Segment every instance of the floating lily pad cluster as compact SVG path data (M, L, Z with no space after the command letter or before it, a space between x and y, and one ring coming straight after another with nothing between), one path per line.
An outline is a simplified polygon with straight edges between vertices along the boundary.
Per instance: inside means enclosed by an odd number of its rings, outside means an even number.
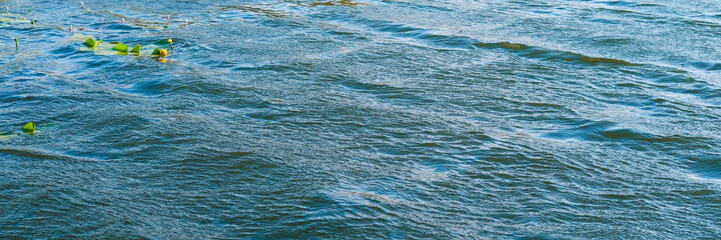
M85 45L90 49L94 50L98 50L97 48L107 49L108 48L121 54L126 54L129 52L136 55L141 55L141 46L142 45L138 44L131 49L130 47L122 43L115 43L103 44L103 40L96 40L92 37L88 37L83 43ZM164 57L168 56L167 55L167 50L158 48L157 47L149 54L153 56ZM167 41L170 45L172 50L172 39L168 39Z

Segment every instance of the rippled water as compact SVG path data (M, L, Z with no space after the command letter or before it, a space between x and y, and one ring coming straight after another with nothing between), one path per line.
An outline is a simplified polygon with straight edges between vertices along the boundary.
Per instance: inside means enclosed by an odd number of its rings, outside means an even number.
M11 0L0 2L10 11L0 16L0 131L14 132L31 120L39 125L36 135L14 135L0 140L0 239L89 238L154 239L303 238L367 239L580 238L654 238L709 239L721 236L721 38L721 1L569 1L373 0L287 1L114 1L84 0L85 9L79 2ZM124 55L89 50L81 43L83 35L129 44L168 46L162 41L172 37L175 46L163 63L157 57Z

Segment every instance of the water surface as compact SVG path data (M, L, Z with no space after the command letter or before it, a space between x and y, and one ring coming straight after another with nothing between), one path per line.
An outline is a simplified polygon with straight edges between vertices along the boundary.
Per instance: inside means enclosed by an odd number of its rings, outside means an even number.
M13 132L32 120L40 125L36 134L0 139L0 239L97 238L144 239L327 238L340 239L527 239L650 238L711 239L721 235L721 43L721 1L536 1L406 0L256 1L84 1L84 5L65 1L8 0L0 4L11 12L0 16L0 131ZM76 34L90 35L98 39L169 48L163 41L171 37L175 46L163 63L158 57L109 54L87 50Z

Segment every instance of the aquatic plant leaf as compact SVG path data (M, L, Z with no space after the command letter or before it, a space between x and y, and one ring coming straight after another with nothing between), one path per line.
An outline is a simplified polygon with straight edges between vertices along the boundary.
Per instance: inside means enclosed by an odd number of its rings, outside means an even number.
M130 52L135 53L140 53L141 49L141 47L139 44L137 45L130 50Z
M22 127L23 132L28 133L33 133L36 129L36 127L34 123L32 122L30 122L28 123Z
M112 49L118 51L123 52L127 52L129 48L127 45L120 43L119 43L112 48Z
M99 43L92 38L88 38L84 43L87 47L92 48L96 47L98 44Z
M160 55L160 49L159 48L155 48L152 53L152 55Z

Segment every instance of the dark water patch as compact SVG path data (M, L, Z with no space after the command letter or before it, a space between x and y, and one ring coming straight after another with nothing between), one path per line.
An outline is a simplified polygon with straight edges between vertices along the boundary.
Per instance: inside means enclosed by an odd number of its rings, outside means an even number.
M712 29L721 28L721 24L719 23L714 23L705 21L693 20L685 20L680 22L693 26L711 27Z
M261 110L257 111L247 114L247 116L253 118L261 120L270 121L283 121L303 113L304 112L300 110L284 109L269 109L267 110Z
M647 79L651 80L655 82L664 84L669 83L676 84L674 83L687 84L696 84L700 82L696 78L689 76L685 74L687 72L681 72L677 73L671 72L645 71L647 72L635 72L634 74Z
M390 93L399 93L403 92L403 89L394 87L384 84L377 84L360 82L349 80L347 81L343 81L343 85L351 89L353 89L367 92Z
M9 147L0 147L0 152L5 154L14 155L20 157L24 157L31 158L37 160L54 160L74 162L78 161L89 162L93 162L102 161L97 159L77 156L71 155L34 148L29 146L24 148L22 147ZM23 137L31 137L29 136L20 136Z
M138 82L129 87L123 88L119 88L115 89L121 92L131 94L135 94L149 96L161 95L161 94L169 92L173 86L166 82L157 80L148 81Z
M552 50L520 44L504 42L500 42L498 43L475 43L474 45L480 48L495 49L497 48L509 50L518 54L521 56L533 59L541 59L555 61L568 61L582 63L591 65L606 64L615 65L636 66L639 64L634 64L623 60L607 58L602 58L586 56L581 54L566 51Z
M622 14L641 14L639 13L634 11L622 9L604 8L599 8L599 10L612 12Z
M611 6L623 6L628 7L635 6L638 4L634 2L624 1L598 1L598 3L600 3Z
M422 40L433 42L434 44L438 44L442 46L451 48L456 49L461 48L459 49L464 49L471 48L471 42L467 38L455 36L450 36L434 34L422 34L416 37Z
M72 46L63 46L65 47L61 47L52 51L51 54L55 54L60 58L79 57L78 55L80 52L76 47Z
M363 93L371 94L376 97L395 101L400 100L410 105L425 103L425 104L433 102L433 101L417 95L412 93L405 89L398 87L394 87L386 84L378 83L371 83L361 82L351 79L345 79L340 83L349 90L358 92Z
M637 131L630 129L615 129L601 132L601 135L609 139L616 140L633 140L646 142L653 143L663 143L670 142L682 144L687 143L693 140L685 137L676 135L668 136L657 136L650 134Z
M89 69L101 69L107 67L111 65L116 64L116 61L108 58L106 59L96 59L85 61L84 68ZM80 71L74 71L70 73L77 72L82 72ZM87 54L92 54L90 53L84 53Z
M236 10L248 13L259 16L270 18L287 18L296 15L286 10L278 9L273 9L271 5L265 5L259 4L257 5L252 5L230 6L224 6L220 7L220 11Z
M597 23L612 24L620 24L617 21L608 19L596 18L597 19L593 19L589 20L589 21Z
M708 104L715 105L720 104L719 98L721 95L721 88L719 88L713 84L696 78L692 76L687 72L679 70L675 70L665 72L654 69L650 70L644 70L631 72L627 72L631 74L647 80L651 83L650 87L671 93L688 95L699 99ZM709 64L695 63L695 65L701 67L711 65Z
M690 64L698 69L710 71L716 71L721 70L721 63L702 62L695 62L693 63Z
M703 178L715 179L716 180L721 180L721 156L714 154L710 154L702 156L695 156L689 157L688 162L689 170L693 173Z
M369 39L363 36L358 33L353 32L341 31L335 30L333 31L329 31L330 34L341 36L351 37L358 40L367 40Z
M127 24L117 23L110 23L103 25L104 29L111 30L115 30L120 32L117 33L129 33L130 31L134 31L143 30L143 28L141 27L131 25Z
M349 0L338 0L336 1L314 1L307 4L303 4L301 5L309 7L330 6L338 6L353 7L363 6L367 6L371 5L365 2L361 2Z
M199 64L213 68L231 68L236 66L238 64L236 63L225 60L207 60L209 61L202 62Z
M617 123L598 121L582 121L577 123L578 127L545 133L540 136L553 139L565 140L574 139L578 140L602 142L615 142L619 143L630 142L642 142L652 144L672 144L678 146L690 143L701 139L677 135L657 135L640 131L635 129L625 128L617 128Z

